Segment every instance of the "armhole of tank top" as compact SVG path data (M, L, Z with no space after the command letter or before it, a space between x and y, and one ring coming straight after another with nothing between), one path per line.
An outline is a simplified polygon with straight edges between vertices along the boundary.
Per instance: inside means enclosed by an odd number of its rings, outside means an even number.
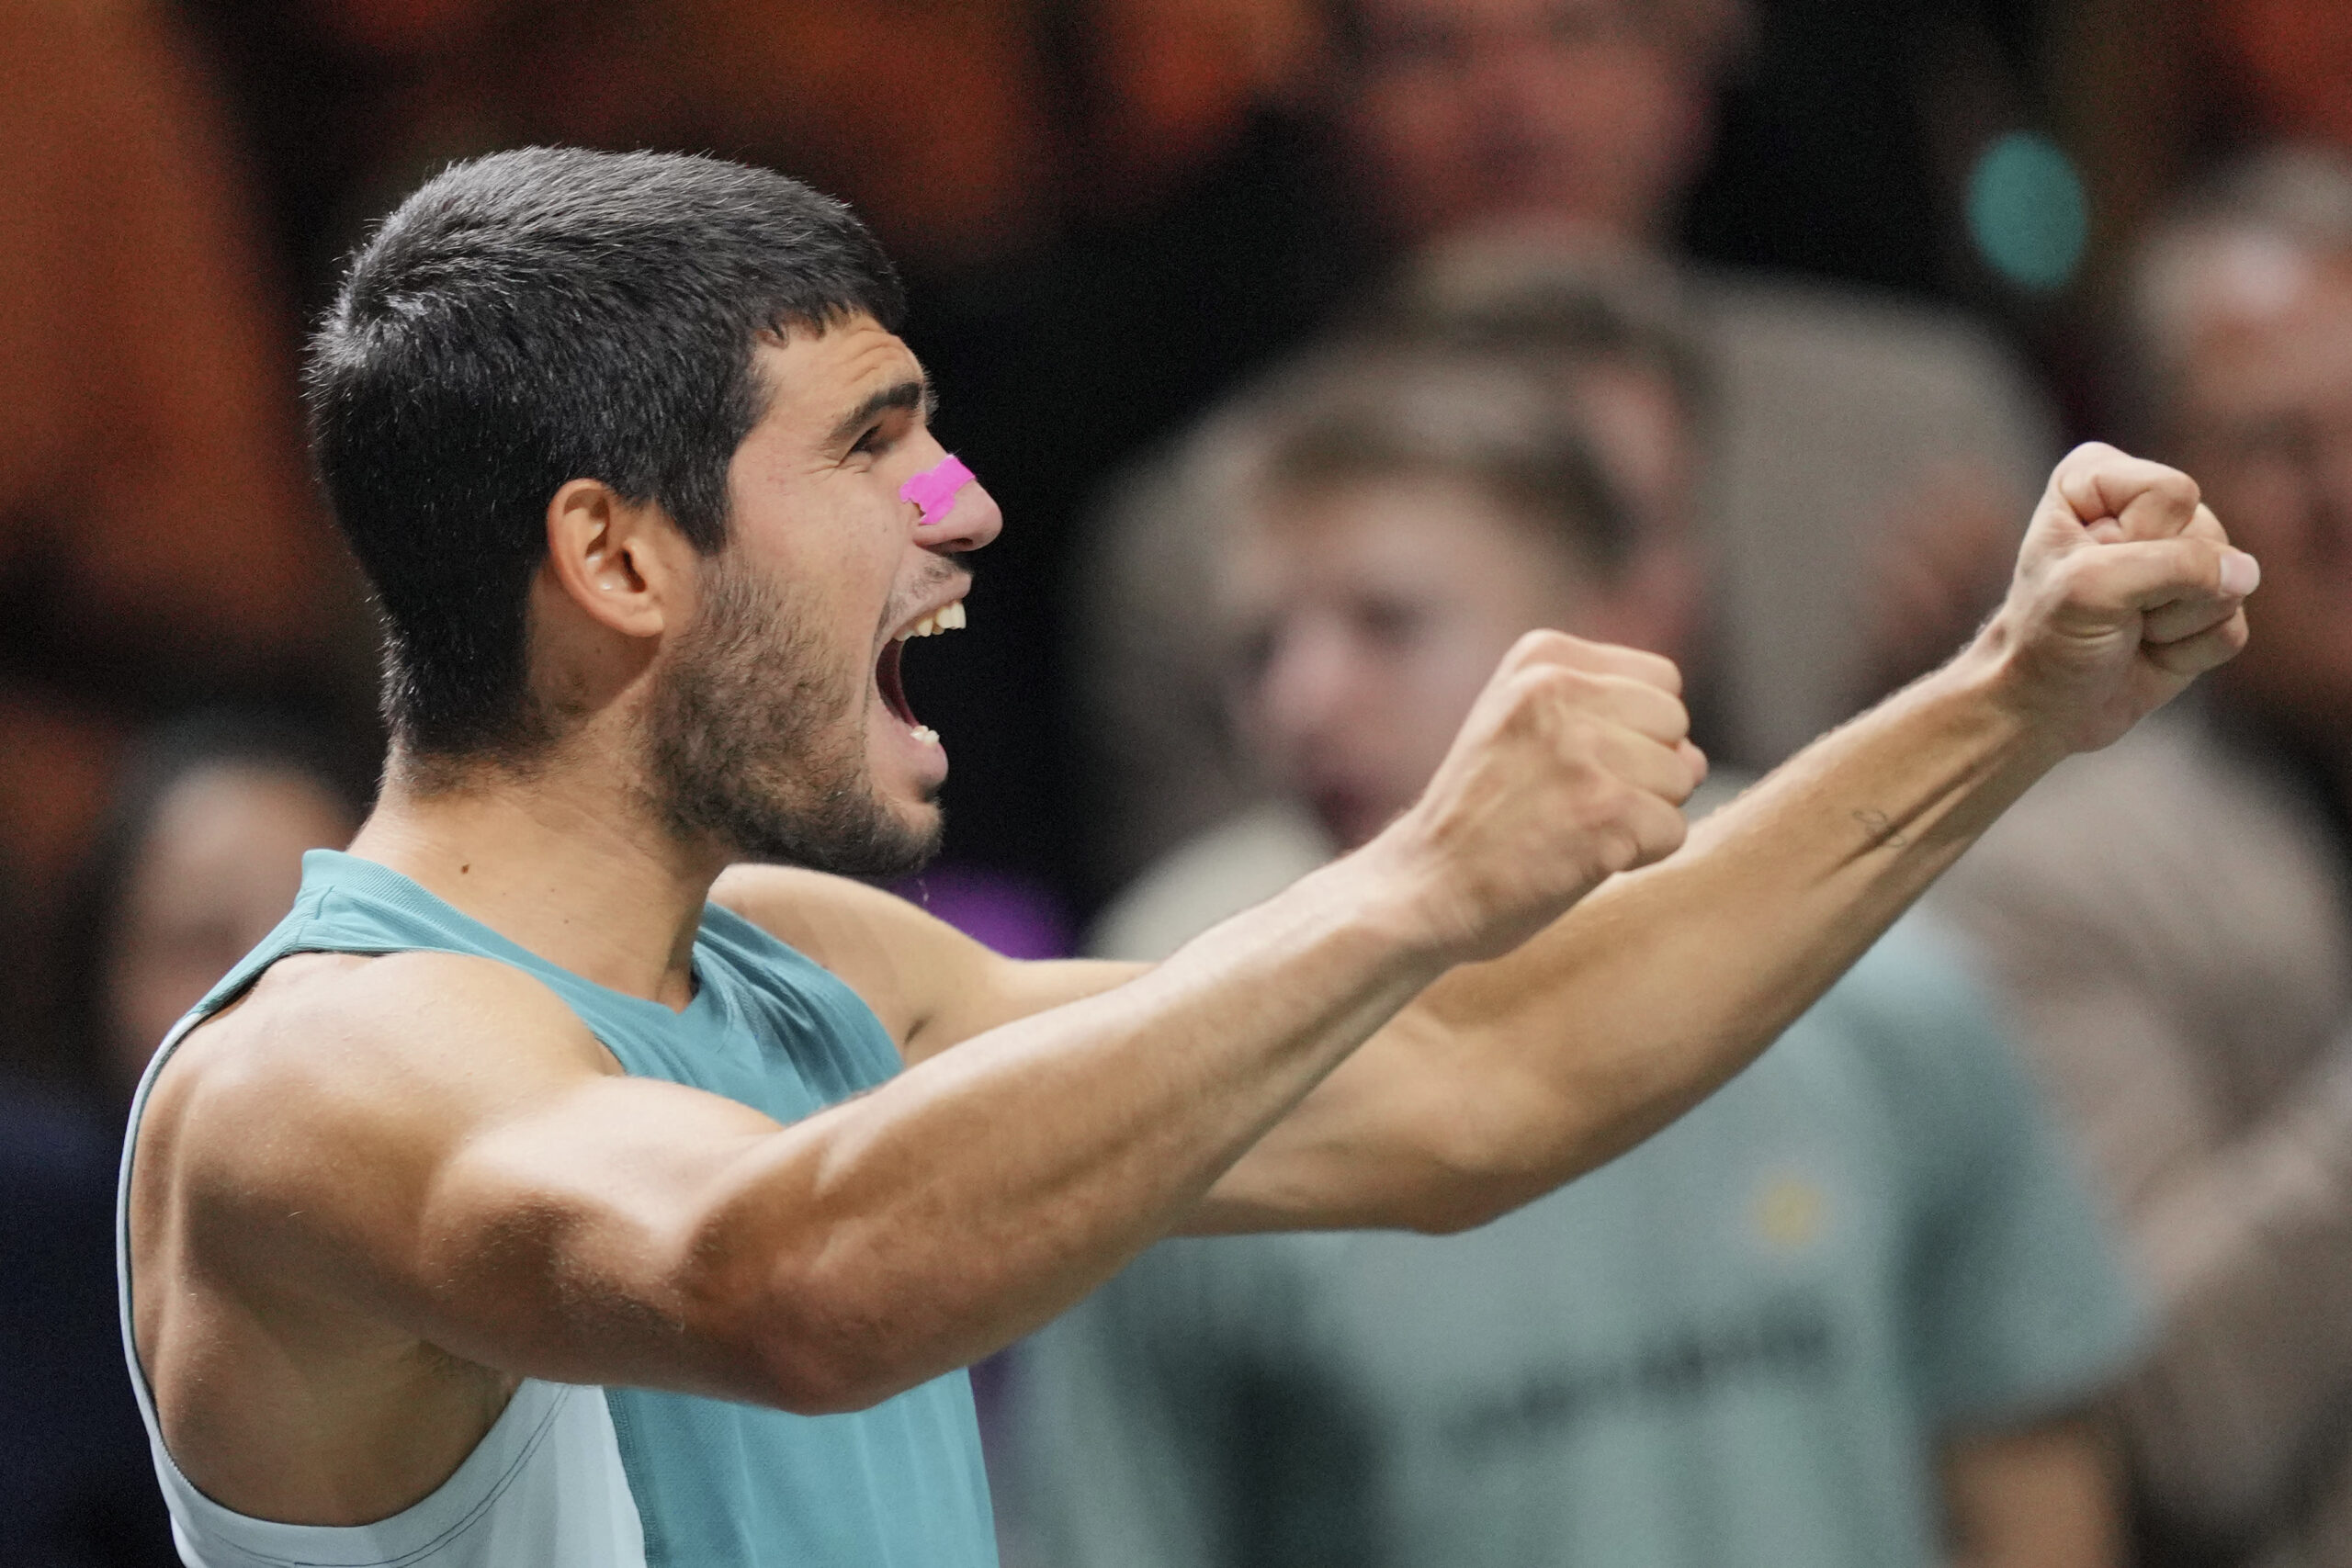
M178 1540L184 1536L183 1513L195 1515L210 1545L225 1545L251 1562L297 1568L327 1568L317 1557L276 1553L254 1539L275 1537L288 1550L301 1551L323 1530L341 1536L344 1527L291 1526L244 1516L214 1501L187 1478L164 1441L160 1416L135 1336L129 1222L130 1185L138 1135L150 1093L171 1055L192 1031L244 996L277 962L311 952L381 957L401 952L440 951L504 962L499 955L416 944L313 943L297 938L264 958L249 957L236 984L224 986L174 1024L141 1076L130 1107L119 1169L115 1220L119 1324L130 1378ZM410 1507L368 1526L347 1527L379 1535L408 1535L453 1513L457 1516L419 1548L351 1563L343 1568L396 1568L423 1560L488 1511L538 1448L572 1396L592 1396L604 1407L603 1391L524 1379L484 1436L442 1484ZM461 1499L463 1490L480 1491L480 1498Z

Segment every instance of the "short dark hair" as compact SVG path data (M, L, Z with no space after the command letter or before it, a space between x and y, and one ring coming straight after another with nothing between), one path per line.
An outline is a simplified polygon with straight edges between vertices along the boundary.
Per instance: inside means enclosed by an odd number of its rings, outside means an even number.
M900 282L880 247L847 207L781 175L705 157L534 147L454 164L413 194L361 247L311 345L305 381L315 463L336 517L370 582L384 621L382 711L397 741L420 756L528 755L547 731L526 697L526 589L546 548L545 508L570 479L597 478L628 499L659 504L697 550L715 553L726 540L728 465L768 404L752 356L761 334L825 329L863 313L896 332L905 310Z

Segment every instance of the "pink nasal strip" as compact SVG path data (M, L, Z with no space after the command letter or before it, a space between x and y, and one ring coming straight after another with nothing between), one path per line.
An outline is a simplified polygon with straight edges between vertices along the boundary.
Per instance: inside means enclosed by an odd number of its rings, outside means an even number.
M906 481L899 491L899 497L919 506L922 525L935 525L946 519L962 488L975 478L972 471L953 454L944 457L938 464Z

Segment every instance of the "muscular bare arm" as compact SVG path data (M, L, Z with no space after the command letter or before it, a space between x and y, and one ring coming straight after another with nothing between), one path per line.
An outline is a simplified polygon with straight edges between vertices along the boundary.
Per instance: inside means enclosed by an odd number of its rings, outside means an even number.
M1436 841L1406 840L1325 869L1130 983L994 1030L987 1022L1043 999L1032 987L978 1001L941 941L860 957L857 919L820 922L811 949L863 978L881 1014L914 1045L910 1068L881 1087L788 1126L704 1092L629 1077L538 982L488 960L433 953L282 959L235 1009L195 1030L158 1075L131 1173L134 1325L170 1445L197 1483L243 1512L322 1522L379 1517L430 1490L478 1438L516 1377L672 1388L813 1412L859 1407L978 1358L1058 1312L1196 1206L1212 1181L1341 1058L1452 963L1511 945L1608 875L1680 843L1679 802L1699 778L1680 705L1654 686L1534 662L1505 682L1464 752L1459 805L1430 814Z
M1451 973L1340 1069L1222 1180L1193 1224L1201 1229L1383 1223L1443 1230L1484 1222L1623 1151L1737 1071L1803 1011L2011 801L2065 754L2103 745L2244 643L2241 595L2222 586L2226 537L2183 476L2090 446L2061 465L2035 517L2007 604L1958 660L1813 747L1695 829L1686 849L1663 863L1614 879L1514 953Z
M386 1476L385 1450L439 1431L403 1472L436 1480L481 1427L383 1417L410 1394L356 1383L394 1376L495 1409L475 1372L674 1387L814 1412L862 1405L979 1356L1049 1317L1181 1220L1217 1225L1408 1214L1454 1224L1553 1185L1667 1119L1750 1056L2031 776L2067 749L2109 738L2243 640L2236 594L2217 592L2224 547L2183 479L2109 454L2077 459L2076 498L2050 504L2006 612L1962 666L1811 752L1686 860L1620 883L1569 921L1561 913L1608 878L1671 853L1699 769L1663 662L1547 635L1513 651L1422 801L1381 838L1128 982L1024 1018L1020 1013L1110 977L1096 970L1015 971L933 938L898 955L863 917L812 925L808 944L862 984L914 1062L891 1083L788 1127L700 1092L626 1077L548 993L491 962L428 954L282 963L235 1011L197 1032L161 1075L141 1134L132 1199L136 1326L175 1452L235 1467L237 1422L271 1431L367 1449L301 1496L333 1495L334 1476ZM266 1513L276 1476L204 1471L190 1474L225 1501ZM1465 964L1351 1073L1332 1070L1446 971ZM140 1289L157 1271L187 1290Z
M1450 972L1339 1067L1231 1168L1183 1224L1195 1231L1377 1224L1447 1231L1476 1224L1538 1196L1645 1137L1738 1070L1802 1012L2010 802L2066 752L2103 744L2243 642L2239 598L2219 585L2225 540L2185 479L2102 448L2085 448L2060 468L2038 513L2007 606L1958 660L1816 745L1702 825L1671 860L1613 879L1516 951ZM1133 972L1114 966L1004 964L973 950L930 966L953 984L906 990L872 953L933 951L954 944L914 931L845 942L784 884L764 898L753 872L736 884L755 916L813 942L870 995L949 995L897 1018L912 1053L927 1052L1037 1005L1096 990ZM1672 683L1664 663L1545 635L1522 644L1513 660L1555 660ZM1443 773L1427 800L1375 843L1425 835L1421 813L1450 799Z

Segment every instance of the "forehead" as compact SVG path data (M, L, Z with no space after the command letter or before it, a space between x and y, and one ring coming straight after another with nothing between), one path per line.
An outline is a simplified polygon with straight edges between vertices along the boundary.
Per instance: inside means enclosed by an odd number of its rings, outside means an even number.
M1557 569L1562 554L1543 526L1468 478L1435 471L1409 471L1320 481L1270 492L1246 512L1247 522L1234 564L1254 586L1288 592L1315 585L1379 582L1435 592L1470 575Z
M821 440L869 398L907 383L925 383L923 368L905 342L862 312L820 332L796 327L783 337L763 336L754 350L754 368L766 386L770 401L762 423Z
M2191 379L2205 395L2352 395L2347 362L2352 360L2352 256L2317 257L2283 252L2265 257L2249 252L2244 255L2223 255L2211 267L2190 323L2188 365Z

